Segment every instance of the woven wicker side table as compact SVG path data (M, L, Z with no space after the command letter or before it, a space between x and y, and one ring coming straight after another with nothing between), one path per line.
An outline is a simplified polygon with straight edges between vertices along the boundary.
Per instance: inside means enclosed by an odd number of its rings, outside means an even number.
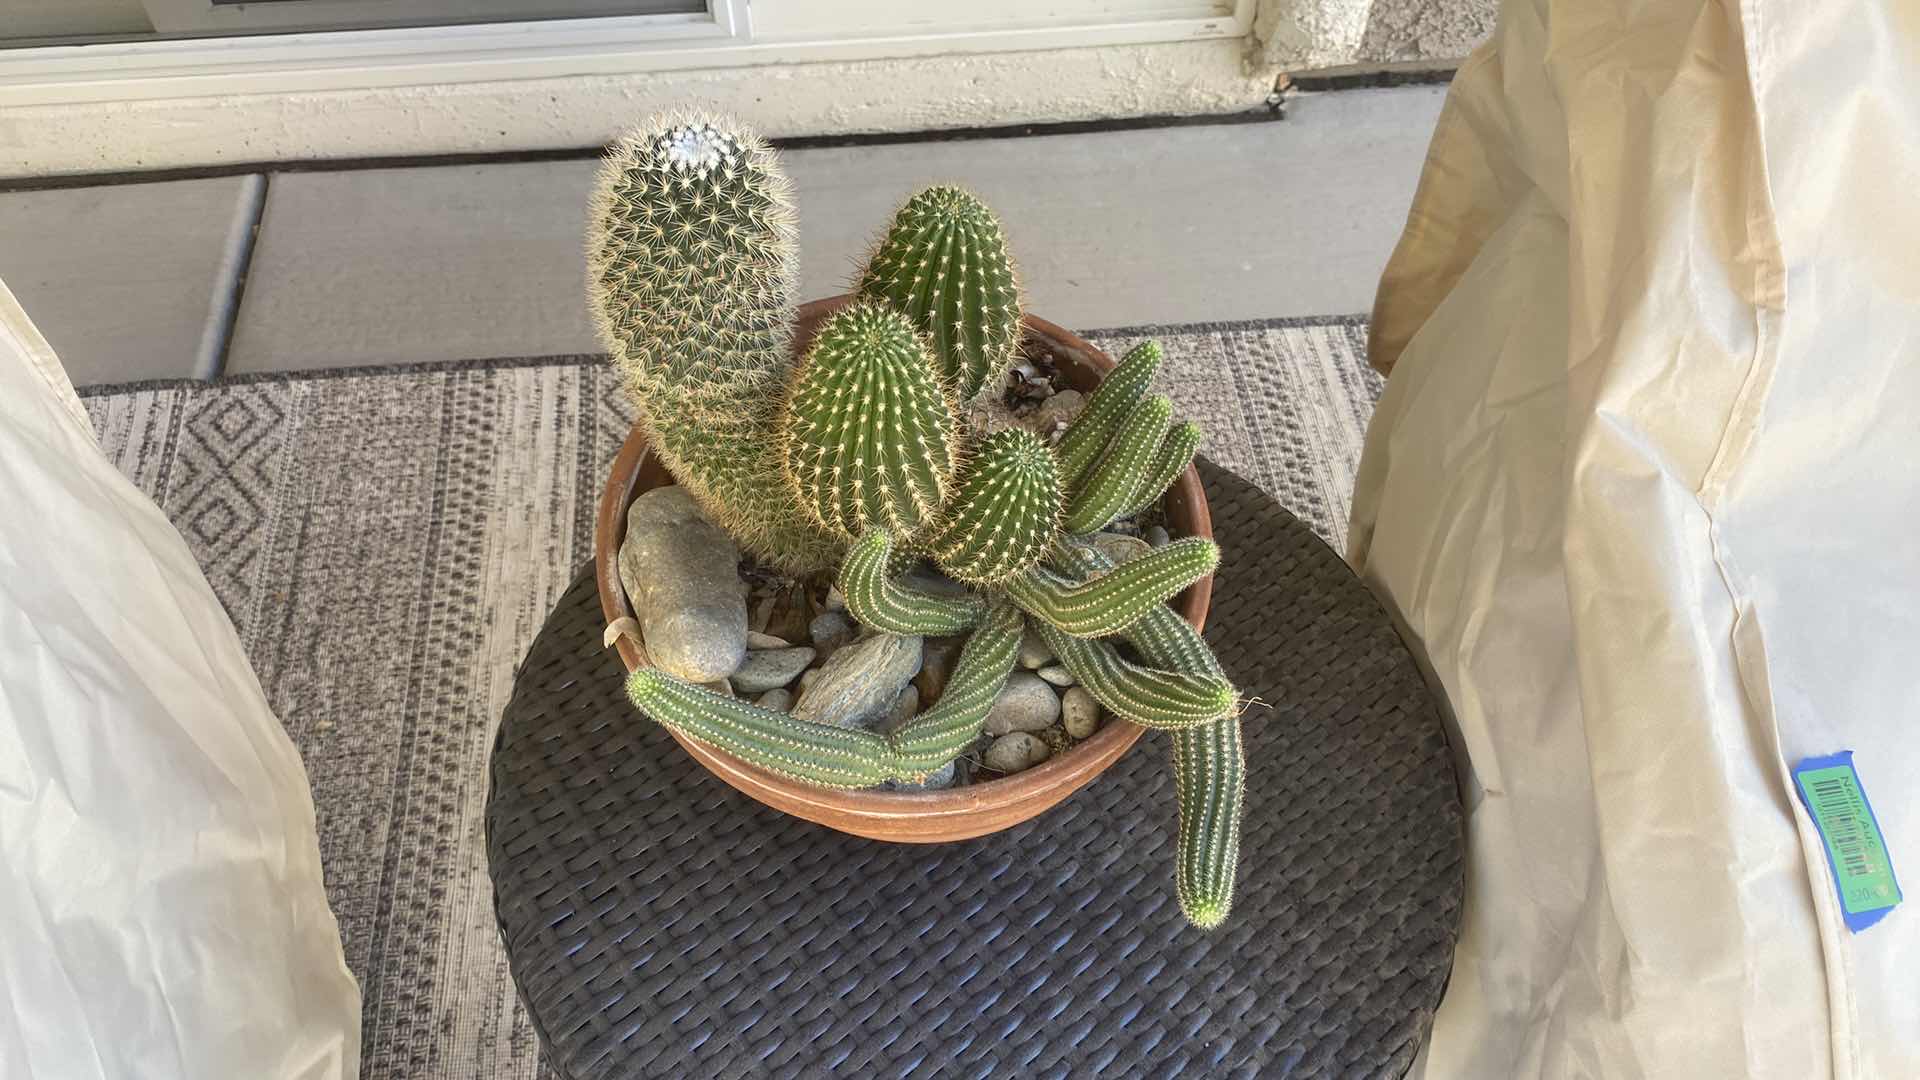
M1206 635L1243 690L1268 704L1246 714L1249 783L1238 899L1227 925L1208 934L1186 926L1173 896L1174 802L1164 738L1152 734L1104 776L1038 820L979 840L925 847L861 841L763 808L714 779L624 701L619 663L600 648L599 611L590 572L577 579L530 648L498 732L486 820L495 903L513 975L552 1065L569 1080L647 1077L1000 1077L1401 1076L1425 1037L1450 967L1460 911L1464 850L1455 781L1439 718L1418 670L1379 605L1326 544L1252 485L1214 466L1202 469L1224 553Z

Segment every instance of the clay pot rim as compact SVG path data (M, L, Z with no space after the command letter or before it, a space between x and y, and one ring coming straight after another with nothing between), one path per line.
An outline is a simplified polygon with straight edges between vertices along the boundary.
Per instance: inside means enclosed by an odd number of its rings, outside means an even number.
M1036 767L992 780L929 792L846 791L814 787L749 764L712 747L670 731L680 745L729 785L776 809L859 836L899 842L939 842L985 835L1030 819L1072 794L1117 761L1139 738L1144 729L1129 721L1112 717L1095 735ZM598 592L607 624L634 616L618 574L618 550L624 537L626 508L641 490L643 473L671 477L649 451L642 427L636 422L616 458L598 504L594 540ZM1103 377L1115 364L1111 358L1073 333L1030 314L1022 319L1028 336L1043 341L1070 377L1089 368ZM1175 482L1168 495L1169 523L1179 535L1212 537L1210 513L1197 471L1190 466ZM1212 578L1209 574L1176 598L1175 609L1197 629L1203 626L1210 601ZM818 321L852 299L844 295L811 302L799 308L795 349L803 349ZM625 634L616 642L620 657L628 672L648 664L642 647ZM1075 381L1085 393L1093 388Z

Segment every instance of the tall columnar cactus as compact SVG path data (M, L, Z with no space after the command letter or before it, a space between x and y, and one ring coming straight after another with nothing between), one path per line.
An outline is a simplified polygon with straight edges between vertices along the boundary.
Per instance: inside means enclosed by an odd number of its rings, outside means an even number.
M943 373L963 402L997 386L1012 361L1018 342L1020 317L1017 279L998 223L991 211L972 195L953 187L932 187L913 196L898 210L872 255L859 283L860 295L880 300L912 318L931 340Z
M755 765L815 786L846 789L868 787L890 780L917 782L955 758L978 738L988 712L1012 668L1022 636L1022 620L1017 610L1003 604L994 606L968 640L938 702L891 733L875 733L807 721L686 683L649 667L630 674L627 686L629 698L642 713L668 728L721 749Z
M789 185L770 148L753 135L711 117L689 114L660 117L614 144L601 169L591 202L587 247L590 305L602 342L619 365L653 447L711 515L754 553L794 570L829 566L844 545L800 513L782 474L778 445L771 439L789 373L797 252Z
M1058 536L1062 497L1055 461L1050 449L1029 431L1008 428L985 438L972 454L945 520L928 546L940 567L957 580L980 586L999 585L1035 567Z
M933 522L945 504L958 466L955 407L936 377L922 342L908 318L879 304L858 301L830 317L820 329L791 387L780 437L789 482L799 503L821 527L849 540L877 527L911 539Z

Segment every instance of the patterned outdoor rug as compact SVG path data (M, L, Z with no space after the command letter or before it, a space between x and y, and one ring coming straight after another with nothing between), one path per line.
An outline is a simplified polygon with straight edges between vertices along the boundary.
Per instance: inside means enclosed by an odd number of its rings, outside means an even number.
M488 754L516 664L575 569L591 556L591 521L602 478L631 420L615 374L596 357L562 357L85 390L86 402L107 455L163 508L188 541L235 623L272 705L302 752L314 792L329 893L364 1000L364 1076L381 1080L487 1080L544 1076L534 1036L516 998L496 931L482 833ZM1158 337L1167 350L1160 388L1208 432L1202 453L1259 484L1340 548L1363 432L1381 384L1364 363L1364 324L1347 318L1132 328L1086 335L1116 353L1139 338Z

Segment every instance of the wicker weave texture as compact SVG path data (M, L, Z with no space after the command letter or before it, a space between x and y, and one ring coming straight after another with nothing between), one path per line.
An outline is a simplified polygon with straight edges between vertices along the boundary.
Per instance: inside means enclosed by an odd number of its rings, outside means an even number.
M603 649L591 574L576 580L529 651L498 733L486 821L496 906L514 977L555 1068L568 1078L885 1076L1390 1077L1404 1074L1429 1026L1448 972L1459 921L1463 868L1462 819L1448 750L1430 693L1383 610L1331 549L1260 490L1219 468L1202 466L1224 555L1206 635L1244 692L1266 703L1246 714L1249 781L1238 903L1224 928L1204 934L1183 922L1173 892L1174 801L1165 739L1153 734L1086 790L1034 821L980 840L933 846L886 845L846 836L761 807L715 780L623 701L619 664Z

